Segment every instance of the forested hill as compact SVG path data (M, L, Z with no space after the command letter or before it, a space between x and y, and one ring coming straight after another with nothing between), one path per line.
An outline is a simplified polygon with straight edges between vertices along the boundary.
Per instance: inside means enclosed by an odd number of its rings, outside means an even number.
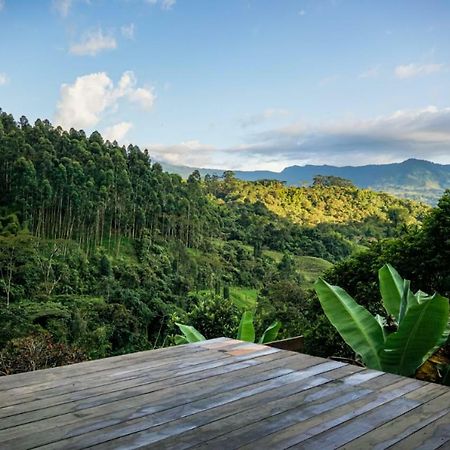
M104 140L97 131L88 136L82 131L65 131L39 119L33 126L23 116L17 123L11 115L0 113L0 374L151 348L172 343L177 322L189 323L200 329L206 337L235 336L242 308L256 310L256 327L260 332L276 318L283 322L281 337L304 332L299 304L305 292L324 269L351 254L356 249L382 238L401 235L408 225L419 226L428 208L422 204L356 188L344 180L319 176L311 187L295 188L271 181L250 182L240 181L229 171L218 177L193 173L185 180L178 175L164 172L160 164L151 162L149 152L132 145L126 148Z
M435 204L445 190L450 187L450 165L442 165L423 160L410 159L400 163L359 166L350 166L340 167L325 165L290 166L280 172L264 171L235 171L236 177L243 180L254 181L261 179L271 179L283 181L290 185L300 186L306 184L311 184L315 175L336 176L351 180L356 186L390 193L402 197L424 201L430 204ZM167 168L183 176L195 169L162 164ZM219 174L220 170L201 169L200 173L204 175L208 173L212 175Z
M310 233L312 227L328 224L364 228L362 233L344 232L345 237L382 237L388 235L402 223L410 224L419 221L426 209L421 204L347 186L331 185L319 182L308 188L287 188L281 183L266 181L251 183L238 181L230 171L223 178L207 176L203 183L199 172L193 172L185 183L180 176L163 172L159 163L152 164L147 150L143 151L132 145L127 148L105 141L97 131L87 137L83 131L55 129L48 121L39 120L32 127L24 116L17 124L12 116L2 113L0 124L0 189L1 227L8 232L21 229L29 230L36 237L74 240L83 248L93 250L107 243L108 247L114 245L119 253L122 238L140 239L147 235L178 239L187 247L199 247L209 237L223 238L242 227L242 216L253 225L261 223L274 228L262 245L280 247L280 230L298 224L295 232ZM244 235L240 239L250 244L256 237ZM316 256L333 258L333 252ZM257 234L261 239L266 235L259 230ZM366 230L367 221L375 225ZM256 203L258 208L248 206ZM255 219L258 215L266 219Z

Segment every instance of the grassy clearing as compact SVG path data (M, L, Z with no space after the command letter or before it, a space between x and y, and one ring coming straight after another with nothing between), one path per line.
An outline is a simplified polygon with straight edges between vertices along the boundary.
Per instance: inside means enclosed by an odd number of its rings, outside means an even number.
M243 311L246 310L255 311L257 303L258 290L256 289L246 287L234 286L230 286L230 298L237 307ZM206 290L202 290L197 293L203 294L211 293L214 291Z
M249 310L254 311L256 307L257 301L258 290L256 289L242 287L238 287L234 286L235 287L230 287L230 297L233 301L237 307L243 310Z
M298 272L301 274L305 282L305 287L310 288L317 279L321 275L333 265L330 262L320 258L308 256L295 256L295 259ZM284 253L271 250L264 250L263 254L277 262L281 261Z

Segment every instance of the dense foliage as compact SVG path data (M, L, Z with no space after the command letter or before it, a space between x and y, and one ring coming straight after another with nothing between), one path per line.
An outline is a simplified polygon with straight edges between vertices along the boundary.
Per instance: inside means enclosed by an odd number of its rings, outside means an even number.
M345 182L319 183L309 188L289 188L278 182L240 182L228 171L221 177L202 177L195 171L185 181L177 175L165 173L159 164L150 162L149 153L131 145L126 148L104 140L97 131L88 136L82 131L65 131L39 119L33 126L23 116L17 123L11 115L0 113L0 317L0 356L5 373L15 372L13 361L21 360L17 348L36 344L35 362L26 367L43 367L86 358L94 358L171 344L176 331L176 321L196 326L207 337L236 334L242 309L253 309L257 336L276 319L283 323L281 337L305 333L315 325L311 323L311 306L305 293L313 281L304 264L325 268L328 264L319 257L335 263L375 239L400 235L408 224L419 224L427 210L423 205L357 189Z
M390 262L397 268L402 275L411 280L411 285L414 290L420 290L424 292L438 292L448 298L450 294L450 191L446 191L436 207L427 217L421 229L413 228L409 229L404 235L394 238L382 240L371 245L369 249L358 253L347 259L336 264L325 276L330 283L341 286L361 305L365 307L373 314L383 314L383 308L377 286L377 270L383 265ZM323 355L339 355L347 357L353 357L352 350L347 346L329 322L324 318L317 301L311 300L310 304L311 320L321 324L314 330L309 331L310 335L308 351ZM450 363L450 349L447 343L436 362ZM319 335L323 337L321 346L317 345L316 340ZM436 377L431 375L432 380Z
M320 303L327 317L342 337L352 348L366 366L372 369L408 376L415 374L416 370L447 341L450 332L449 313L449 299L438 294L429 295L421 291L412 293L409 280L404 280L391 265L387 264L379 270L379 280L382 303L386 312L384 316L374 315L358 304L344 289L329 284L321 278L314 284Z

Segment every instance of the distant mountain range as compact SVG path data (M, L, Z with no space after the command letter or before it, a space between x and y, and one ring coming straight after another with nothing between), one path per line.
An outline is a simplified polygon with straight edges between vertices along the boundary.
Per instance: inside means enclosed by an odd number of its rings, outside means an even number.
M397 196L423 201L434 205L442 194L444 190L450 188L450 165L443 165L424 160L410 159L400 163L359 166L347 166L341 167L326 165L289 166L280 172L266 171L234 171L236 177L244 180L253 181L264 179L273 179L285 182L289 185L308 185L312 183L314 175L330 175L337 176L351 180L356 186L391 193ZM162 163L165 170L179 174L185 178L197 168L171 165ZM222 175L224 170L214 169L198 169L203 176L207 174L214 175Z

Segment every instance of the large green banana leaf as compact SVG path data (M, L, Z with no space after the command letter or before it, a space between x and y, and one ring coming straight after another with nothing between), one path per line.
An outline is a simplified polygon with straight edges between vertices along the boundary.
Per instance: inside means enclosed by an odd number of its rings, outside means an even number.
M368 368L382 370L379 354L384 344L384 338L382 328L376 319L363 307L357 304L353 298L342 289L336 286L332 286L322 279L320 277L315 284L315 288L324 311L327 317L343 338L361 357L364 363Z
M259 340L259 343L262 344L274 341L276 338L278 334L279 330L281 326L281 322L277 321L275 321L265 330L263 334Z
M253 314L249 311L245 311L242 315L238 331L237 339L249 342L255 342L255 331L253 321Z
M414 374L415 370L426 360L439 344L447 328L449 309L449 300L436 294L424 302L415 304L409 306L396 332L389 335L386 339L384 348L380 353L381 363L383 370L389 372L407 376Z
M207 339L197 330L193 327L191 326L178 323L175 323L183 334L183 336L176 336L176 340L175 340L177 344L186 343L192 343L202 341Z
M390 264L386 264L378 272L381 296L383 300L383 304L386 311L398 321L399 320L400 308L404 290L404 281L399 274Z

